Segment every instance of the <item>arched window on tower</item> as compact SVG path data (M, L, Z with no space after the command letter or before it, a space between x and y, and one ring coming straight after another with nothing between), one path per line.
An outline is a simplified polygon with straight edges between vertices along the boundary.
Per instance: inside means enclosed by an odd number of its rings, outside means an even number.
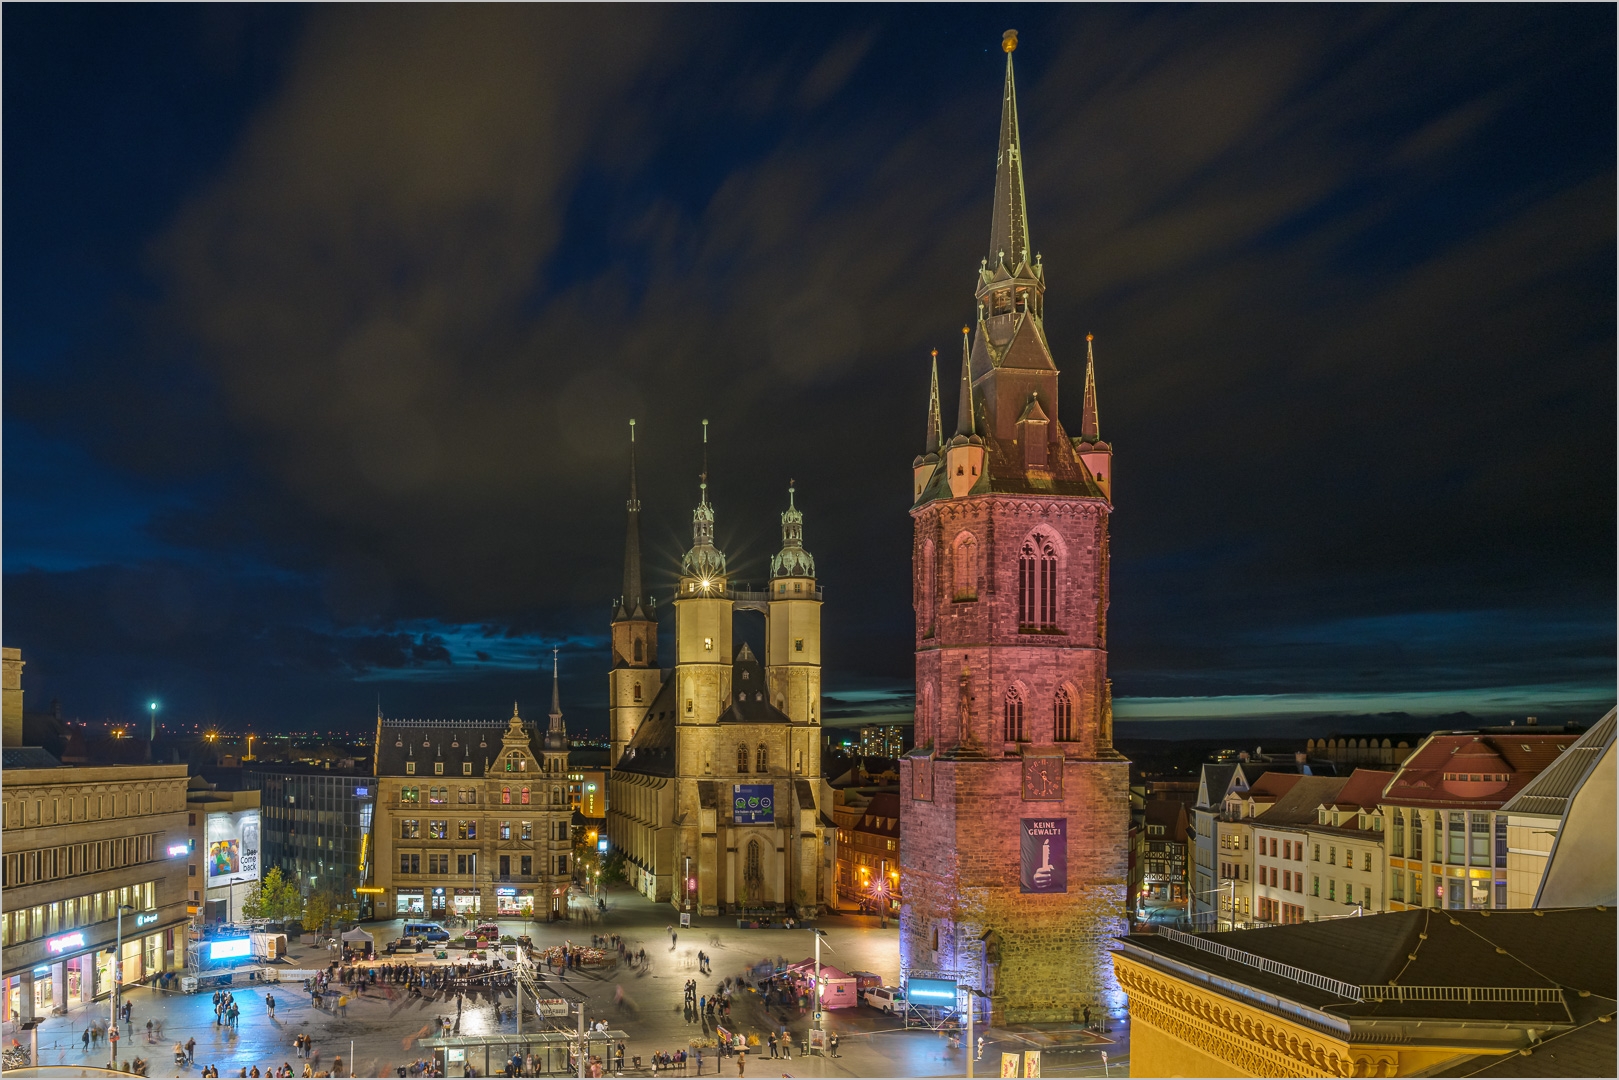
M633 647L633 660L638 663L643 661L643 644L641 640L637 638L634 642Z
M916 605L921 636L925 638L933 636L935 623L934 613L936 588L935 575L935 546L930 538L923 543L920 553L921 564L917 576L917 585L918 593Z
M969 601L976 600L978 577L977 539L970 533L964 531L955 540L953 551L953 581L954 599L958 601Z
M1009 742L1024 742L1023 707L1023 698L1016 687L1009 687L1006 693L1004 703L1004 741Z
M737 752L737 769L738 773L746 773L749 771L748 766L748 751L746 745L739 745Z
M1059 741L1071 741L1073 737L1072 714L1072 701L1066 687L1059 687L1054 697L1053 706L1053 722L1054 740Z
M757 839L751 839L747 845L744 869L744 882L748 892L756 898L763 884L762 853L762 847Z
M1048 628L1056 625L1057 567L1057 556L1051 539L1037 532L1025 542L1021 550L1019 564L1019 625L1024 628Z
M764 744L760 744L757 748L755 772L766 773L768 765L768 753Z

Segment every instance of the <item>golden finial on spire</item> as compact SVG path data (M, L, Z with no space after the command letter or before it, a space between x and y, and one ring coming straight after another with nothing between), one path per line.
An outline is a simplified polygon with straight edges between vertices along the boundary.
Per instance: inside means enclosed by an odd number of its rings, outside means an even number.
M970 331L968 326L964 325L961 331L964 336L969 335Z
M1004 52L1009 53L1013 52L1017 48L1018 42L1018 31L1014 29L1009 29L1003 35L1003 40L1002 47Z
M936 360L939 351L935 348L931 350L932 357Z
M1087 342L1092 342L1094 339L1094 333L1087 333L1086 338Z

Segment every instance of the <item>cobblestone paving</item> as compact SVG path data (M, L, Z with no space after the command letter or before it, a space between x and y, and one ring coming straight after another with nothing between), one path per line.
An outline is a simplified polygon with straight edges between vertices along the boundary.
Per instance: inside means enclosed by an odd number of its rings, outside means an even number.
M300 1073L304 1063L292 1051L296 1034L312 1036L317 1070L330 1070L337 1057L358 1075L381 1076L428 1054L414 1042L434 1031L440 1017L456 1018L454 995L413 997L394 988L350 997L344 1016L331 1007L316 1008L298 984L247 983L239 976L233 989L242 1015L235 1031L215 1024L210 992L188 995L141 987L124 995L133 1004L135 1040L120 1043L120 1059L147 1058L151 1077L195 1077L211 1063L227 1078L257 1065L264 1074L287 1061ZM500 919L505 933L529 933L540 947L566 942L588 946L592 934L616 933L649 956L645 969L587 970L547 983L587 999L587 1018L628 1032L626 1062L712 1036L703 1023L688 1021L682 1008L684 982L692 977L706 996L723 977L739 975L758 960L782 957L793 963L814 955L814 937L805 930L739 930L732 919L698 919L671 939L672 910L626 890L608 894L609 911L552 924ZM754 993L735 998L730 1029L765 1037L769 1030L789 1030L795 1043L791 1061L756 1051L747 1054L746 1075L756 1077L962 1076L966 1055L932 1032L904 1029L900 1021L866 1007L828 1011L826 1026L840 1034L839 1058L805 1057L801 1051L811 1017L767 1013ZM1111 1075L1128 1076L1127 1044L1120 1017L1111 1019L1113 1030L1105 1037L1054 1026L988 1032L977 1075L997 1076L1002 1051L1042 1050L1045 1076L1103 1076L1100 1051L1108 1051ZM897 928L880 928L874 918L835 916L820 921L827 933L821 959L846 971L873 971L890 984L898 980ZM76 1065L106 1065L106 1045L85 1052L80 1035L92 1018L107 1021L106 1001L48 1019L39 1029L40 1065L70 1077ZM500 1000L504 1019L497 1024L488 994L466 1000L459 1019L461 1036L516 1032L510 994ZM289 967L318 967L329 958L324 949L295 945ZM176 1068L171 1046L190 1038L197 1040L195 1066ZM380 946L398 935L399 921L365 924ZM698 975L697 951L711 956L713 976ZM162 1022L163 1037L147 1044L145 1022ZM703 1074L715 1075L713 1052L704 1051ZM724 1076L739 1075L734 1057L721 1063ZM263 1001L267 993L277 1000L276 1016L270 1019ZM531 1016L524 1019L524 1031L536 1031L541 1022ZM469 1050L469 1061L481 1067L483 1053ZM627 1006L613 1004L621 987Z

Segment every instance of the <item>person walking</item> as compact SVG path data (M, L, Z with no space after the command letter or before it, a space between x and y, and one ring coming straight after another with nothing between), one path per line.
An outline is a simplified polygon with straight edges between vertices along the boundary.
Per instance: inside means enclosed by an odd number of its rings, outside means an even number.
M773 1031L768 1034L768 1041L769 1057L774 1059L778 1057L777 1039L776 1033Z
M83 1030L82 1041L83 1049L85 1053L89 1053L90 1049L90 1030L88 1026Z
M189 1037L185 1044L186 1062L188 1066L194 1064L194 1055L196 1043L194 1037Z
M273 995L266 995L265 1002L269 1018L274 1020L275 1016L275 1000Z

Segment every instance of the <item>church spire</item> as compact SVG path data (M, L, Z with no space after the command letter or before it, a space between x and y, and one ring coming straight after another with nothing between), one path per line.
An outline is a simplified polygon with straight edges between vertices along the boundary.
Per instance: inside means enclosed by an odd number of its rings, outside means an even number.
M703 422L703 470L700 476L700 503L693 513L693 545L682 561L682 576L698 579L705 593L715 588L723 589L726 570L725 555L714 545L714 512L707 499L707 468L708 422L705 418Z
M1012 54L1017 47L1017 30L1008 30L1003 36L1003 49L1006 54L1006 69L992 226L989 256L991 267L1004 263L1010 272L1030 259L1025 193Z
M936 348L932 352L932 366L929 409L925 451L925 455L931 455L936 459L941 450L943 441L942 428L942 413L940 399L937 359L938 352Z
M1080 436L1082 440L1093 443L1099 440L1099 422L1094 370L1093 334L1087 332L1087 363L1085 379Z
M814 558L802 547L802 533L803 513L796 508L795 501L796 484L790 480L789 487L789 507L781 516L783 544L782 549L771 560L771 578L786 577L815 577Z
M550 715L549 734L558 735L565 735L565 727L563 721L563 715L560 705L558 648L553 647L553 689Z
M958 403L958 423L956 437L976 438L977 434L970 365L970 350L968 344L969 338L964 334L961 375L961 382Z
M622 592L617 619L646 618L648 602L642 592L640 537L639 519L640 505L637 489L636 464L636 420L630 419L630 454L629 497L626 503L627 523Z

